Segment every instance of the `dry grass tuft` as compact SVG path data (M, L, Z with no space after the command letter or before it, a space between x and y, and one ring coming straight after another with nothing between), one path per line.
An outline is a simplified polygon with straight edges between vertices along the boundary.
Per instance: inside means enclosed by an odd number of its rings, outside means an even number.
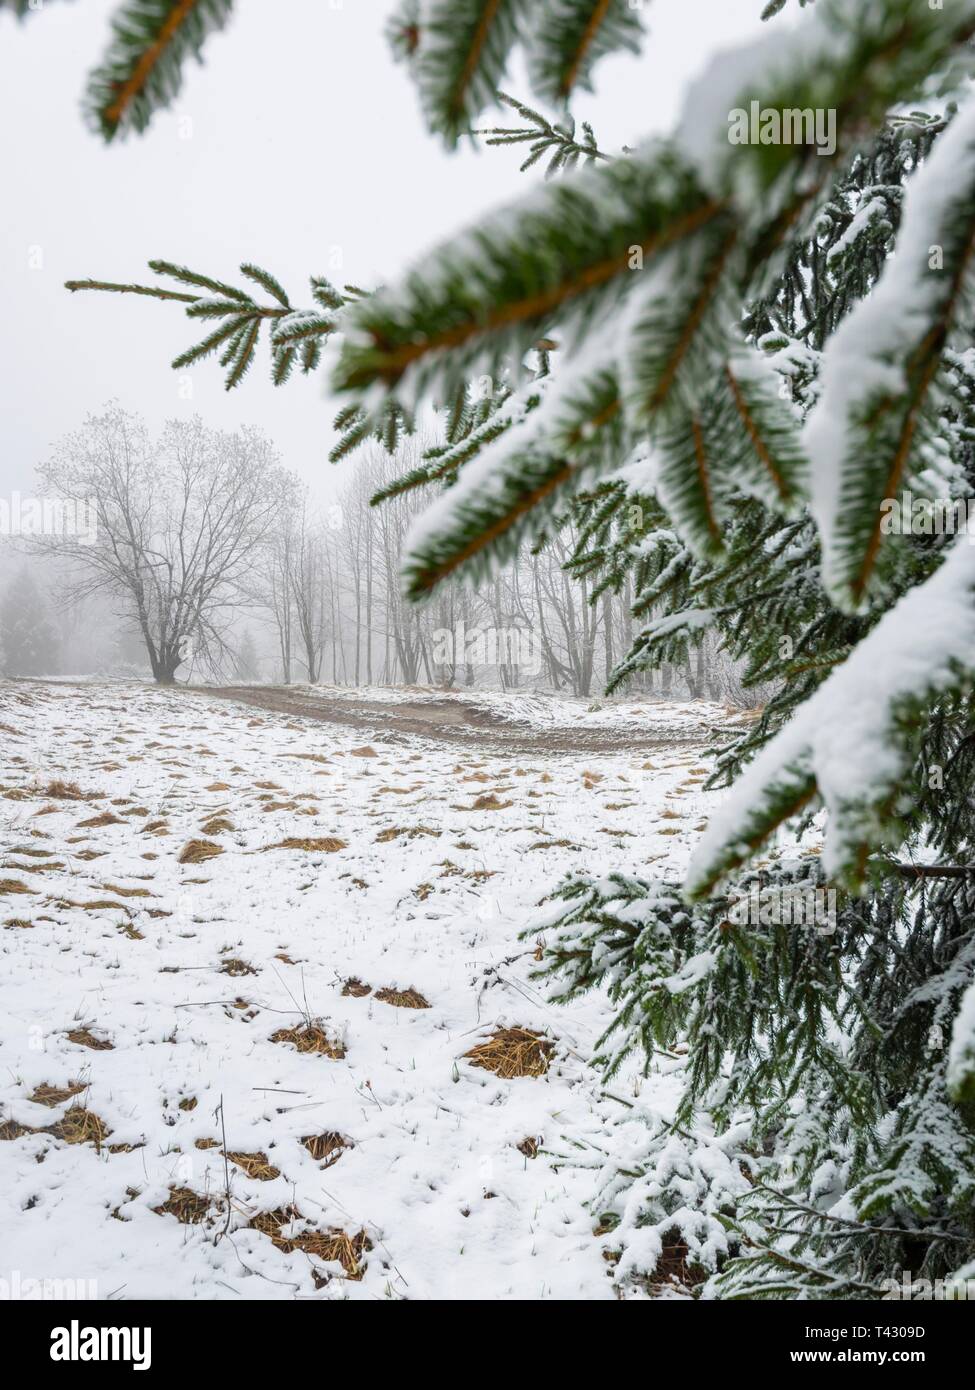
M123 819L110 812L106 811L96 816L89 818L78 823L78 828L102 828L111 825L124 824Z
M270 1181L280 1177L280 1170L269 1163L267 1156L264 1152L235 1152L227 1151L227 1158L246 1173L252 1179L263 1181Z
M310 1022L298 1028L279 1029L271 1035L270 1041L292 1044L299 1052L326 1056L334 1060L342 1060L346 1055L346 1050L341 1040L335 1038L316 1022Z
M32 929L34 924L28 920L20 918L10 918L4 920L4 928Z
M133 898L150 898L154 896L149 890L141 887L125 887L108 883L100 885L104 890L115 893L122 897Z
M6 1142L15 1140L27 1134L35 1132L27 1127L23 1126L12 1120L0 1122L0 1142Z
M707 1280L707 1272L689 1258L690 1250L675 1227L663 1235L662 1251L655 1268L649 1278L647 1288L653 1295L677 1289L687 1293Z
M29 1098L33 1102L51 1108L55 1107L70 1099L84 1089L84 1083L74 1081L69 1083L64 1087L58 1087L52 1086L48 1083L42 1083L37 1086Z
M324 1168L332 1167L341 1157L344 1151L354 1147L353 1141L336 1132L324 1132L317 1135L302 1136L300 1142L308 1151L313 1159L320 1162Z
M344 983L341 993L345 996L350 996L358 998L365 997L371 993L371 986L366 984L356 977L350 977Z
M82 1106L74 1105L67 1110L61 1120L48 1127L44 1132L69 1144L93 1143L98 1150L111 1132L98 1115Z
M471 1061L471 1065L493 1072L504 1080L520 1077L539 1077L548 1071L555 1044L535 1031L516 1027L499 1029L486 1041L476 1046L464 1055Z
M18 879L0 879L0 896L19 894L33 894L35 891Z
M172 1186L169 1190L169 1196L165 1202L152 1209L157 1215L169 1214L174 1216L183 1224L199 1224L207 1218L211 1205L210 1199L184 1187Z
M299 1236L281 1247L300 1250L325 1262L336 1262L342 1265L347 1278L354 1281L362 1280L366 1266L361 1256L373 1247L364 1230L351 1237L345 1232L337 1228L330 1228L324 1231L312 1231Z
M34 794L38 797L53 800L84 801L97 799L106 794L99 792L85 792L74 782L68 782L57 779L50 781L44 788L38 788Z
M417 991L411 988L404 991L400 991L389 988L384 988L377 991L374 996L376 1000L398 1007L413 1009L427 1009L431 1007L428 1001Z
M78 901L66 898L59 898L54 900L54 905L61 909L74 909L86 911L113 911L128 914L129 910L120 902L108 899L97 899L86 902Z
M81 1045L93 1050L113 1050L113 1044L108 1040L98 1038L86 1027L70 1030L66 1035L68 1040L76 1044Z
M440 837L441 831L420 825L412 827L391 827L381 832L376 838L376 843L387 843L401 836L413 839L421 836Z
M443 873L438 877L445 878L459 876L471 881L482 883L495 876L498 871L490 871L482 869L466 870L446 859L437 866L443 868Z
M301 1219L298 1209L293 1204L286 1207L282 1207L257 1213L249 1223L250 1227L270 1237L276 1244L284 1239L280 1236L281 1227Z
M183 848L178 857L178 864L194 864L206 861L224 853L223 847L207 840L190 840Z
M207 820L201 827L202 833L205 835L211 836L234 831L235 828L232 822L228 818L221 816L214 816Z
M63 861L53 859L48 861L37 863L24 863L17 859L12 859L0 862L0 868L36 874L47 872L56 873L65 871L66 866Z
M260 1213L251 1220L250 1226L268 1236L277 1248L288 1254L298 1249L323 1261L340 1263L349 1279L359 1281L366 1270L361 1256L373 1247L364 1230L351 1237L339 1228L330 1228L324 1231L312 1231L291 1237L281 1235L282 1228L302 1219L294 1205Z
M258 973L256 969L244 960L237 958L228 958L222 963L220 972L232 976L237 976L254 975Z
M347 841L334 837L304 838L291 837L264 847L264 850L282 849L332 853L347 848Z
M511 806L514 802L501 800L493 793L487 793L476 798L471 807L465 809L478 810L494 810L505 809Z

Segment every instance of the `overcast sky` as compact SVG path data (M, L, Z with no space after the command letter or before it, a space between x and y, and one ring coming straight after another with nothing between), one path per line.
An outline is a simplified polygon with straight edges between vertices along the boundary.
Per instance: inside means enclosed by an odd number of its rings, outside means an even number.
M191 65L175 107L156 116L148 133L107 148L83 126L78 107L86 71L101 56L115 0L51 0L22 24L0 13L0 293L3 306L0 375L4 446L0 460L0 495L33 489L33 469L56 440L113 397L153 421L198 412L214 426L260 425L275 442L285 462L327 496L353 464L328 465L333 407L320 376L271 387L264 350L243 385L227 394L215 360L193 368L191 401L183 400L169 361L192 342L192 328L178 305L64 291L66 278L150 279L144 262L160 256L231 281L241 260L253 260L276 273L299 305L311 273L369 286L394 277L432 242L527 188L538 172L519 175L517 150L464 150L449 156L424 129L408 77L390 58L382 32L391 0L238 0L228 29L208 40L205 66ZM684 84L715 50L758 31L762 0L653 0L648 11L650 37L642 57L611 57L597 69L598 92L573 104L577 118L591 120L601 145L611 150L672 126ZM517 74L508 83L513 95L529 97Z

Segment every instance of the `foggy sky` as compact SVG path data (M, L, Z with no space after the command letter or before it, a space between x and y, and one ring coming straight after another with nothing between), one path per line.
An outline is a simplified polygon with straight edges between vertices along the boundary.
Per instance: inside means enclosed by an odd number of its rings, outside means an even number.
M348 474L352 459L335 469L327 460L335 403L326 398L322 373L275 389L269 382L266 343L242 386L227 394L215 359L192 368L193 400L182 400L169 361L203 333L176 304L64 291L66 278L153 281L145 261L164 257L235 283L239 262L252 259L278 275L296 305L308 304L307 279L314 272L367 287L392 278L433 242L528 188L540 171L519 175L519 149L446 152L422 125L414 92L404 69L392 62L382 31L392 0L239 0L228 28L208 40L203 68L191 62L175 107L156 116L148 132L107 147L82 124L79 107L86 71L101 57L115 0L52 0L22 23L0 13L0 302L3 306L0 369L3 447L0 457L0 495L33 490L33 469L56 440L113 397L158 425L166 418L199 412L213 427L260 426L275 441L285 462L328 497ZM573 102L576 118L592 120L600 145L612 151L673 125L684 85L717 49L758 31L761 0L652 0L645 53L608 58L597 68L597 94ZM513 95L532 102L527 86L516 73L507 84Z

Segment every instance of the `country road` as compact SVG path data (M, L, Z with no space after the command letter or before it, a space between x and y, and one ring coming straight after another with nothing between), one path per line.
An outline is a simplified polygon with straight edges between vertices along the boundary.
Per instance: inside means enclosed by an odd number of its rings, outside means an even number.
M354 728L382 742L397 743L407 736L427 738L441 744L475 749L485 753L606 753L682 747L701 747L723 729L724 721L710 717L715 706L701 706L700 714L687 715L677 726L655 722L654 713L668 708L665 702L647 705L647 725L635 722L593 727L568 722L540 727L527 719L511 717L459 696L429 697L393 701L332 694L299 687L241 685L221 687L187 687L188 692L223 698L278 714Z

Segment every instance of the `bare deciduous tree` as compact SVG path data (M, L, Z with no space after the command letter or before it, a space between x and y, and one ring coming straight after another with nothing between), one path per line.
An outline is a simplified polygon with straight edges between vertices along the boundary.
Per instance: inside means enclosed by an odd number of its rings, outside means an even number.
M486 582L465 588L444 586L431 601L417 606L402 598L401 573L408 533L424 499L407 490L375 508L370 499L419 462L424 443L417 436L404 442L394 458L377 448L364 448L349 473L339 505L319 510L305 484L279 466L270 443L255 431L227 435L205 429L200 421L170 423L155 441L139 419L114 406L64 441L42 472L53 500L93 508L98 534L41 539L70 564L72 598L121 601L124 627L139 636L157 682L170 683L187 658L211 675L236 674L244 613L264 614L278 650L278 679L361 683L516 688L532 682L586 698L602 686L633 641L630 579L619 593L570 576L565 569L577 542L575 528L568 524L536 552L523 553ZM667 697L728 698L733 665L709 645L680 663L630 677L627 688Z
M227 629L253 563L279 513L285 491L285 477L270 442L258 431L246 429L230 434L206 429L200 420L169 422L155 441L140 418L113 405L102 415L89 417L83 428L67 437L39 471L51 496L95 509L96 538L63 536L37 539L54 545L72 564L71 592L79 597L102 591L114 595L138 625L156 682L172 685L178 669L194 653L215 658L226 646Z

